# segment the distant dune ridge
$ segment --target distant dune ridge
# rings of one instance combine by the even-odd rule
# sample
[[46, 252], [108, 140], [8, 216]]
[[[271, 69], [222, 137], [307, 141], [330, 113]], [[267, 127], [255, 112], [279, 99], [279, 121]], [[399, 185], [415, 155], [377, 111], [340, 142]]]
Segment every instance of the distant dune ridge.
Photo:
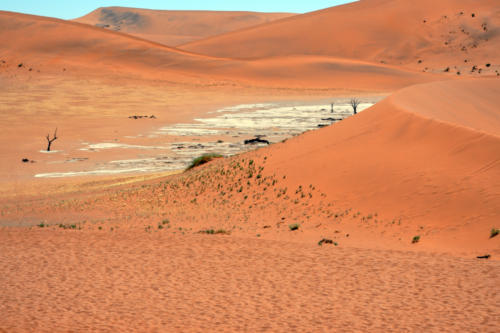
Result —
[[[115, 7], [101, 8], [75, 21], [88, 24], [79, 24], [68, 21], [4, 12], [0, 12], [1, 36], [3, 41], [0, 51], [14, 61], [37, 63], [43, 65], [58, 63], [84, 67], [86, 74], [94, 68], [99, 73], [110, 70], [159, 79], [173, 76], [235, 81], [253, 84], [282, 87], [353, 89], [389, 91], [416, 83], [439, 79], [444, 75], [449, 78], [464, 76], [500, 76], [500, 55], [497, 50], [500, 40], [500, 10], [494, 0], [453, 0], [412, 2], [404, 0], [365, 0], [301, 15], [236, 12], [172, 11], [160, 11]], [[183, 38], [194, 38], [197, 40], [172, 48]], [[44, 69], [49, 72], [55, 66], [51, 65]]]
[[74, 21], [125, 33], [170, 46], [175, 46], [236, 30], [270, 22], [279, 19], [296, 15], [291, 13], [268, 13], [246, 12], [202, 11], [158, 10], [118, 7], [105, 7], [96, 10]]
[[399, 65], [405, 65], [422, 69], [440, 66], [455, 66], [467, 59], [483, 59], [498, 63], [500, 58], [497, 48], [500, 37], [500, 7], [497, 0], [423, 0], [419, 1], [395, 0], [364, 0], [284, 19], [275, 22], [190, 43], [181, 47], [187, 50], [216, 56], [247, 59], [310, 54], [355, 59]]
[[439, 78], [387, 65], [355, 60], [309, 55], [274, 57], [250, 61], [209, 56], [167, 46], [133, 36], [80, 23], [36, 16], [5, 12], [0, 12], [0, 37], [5, 41], [0, 47], [2, 54], [15, 64], [22, 63], [35, 67], [43, 72], [59, 72], [70, 65], [72, 71], [85, 75], [94, 74], [100, 76], [105, 72], [111, 72], [115, 75], [133, 75], [151, 79], [202, 80], [240, 81], [246, 84], [285, 87], [355, 89], [383, 91], [389, 91], [412, 84]]

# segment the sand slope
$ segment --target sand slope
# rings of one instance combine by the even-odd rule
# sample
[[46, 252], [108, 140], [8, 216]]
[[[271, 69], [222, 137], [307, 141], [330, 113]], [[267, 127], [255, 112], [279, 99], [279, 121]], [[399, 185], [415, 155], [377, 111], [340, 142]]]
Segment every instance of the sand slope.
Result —
[[498, 120], [499, 86], [497, 79], [468, 81], [442, 82], [406, 88], [381, 102], [361, 114], [322, 130], [309, 133], [269, 149], [271, 156], [268, 160], [276, 172], [287, 172], [289, 181], [296, 184], [316, 184], [339, 204], [347, 208], [354, 207], [378, 214], [413, 227], [415, 235], [421, 235], [430, 248], [478, 249], [500, 251], [499, 243], [493, 240], [488, 243], [489, 232], [498, 222], [500, 215], [500, 187], [498, 181], [500, 174], [500, 124]]
[[201, 55], [151, 42], [135, 37], [83, 24], [48, 18], [5, 12], [0, 12], [0, 38], [5, 41], [0, 47], [0, 56], [8, 62], [0, 70], [7, 75], [45, 73], [72, 75], [86, 76], [93, 75], [100, 78], [111, 75], [177, 82], [193, 82], [197, 84], [210, 84], [214, 81], [237, 82], [253, 85], [302, 88], [317, 88], [358, 89], [374, 91], [386, 91], [421, 82], [436, 80], [436, 76], [413, 72], [386, 65], [328, 57], [306, 56], [275, 58], [247, 61]]
[[[416, 2], [408, 0], [364, 0], [280, 20], [271, 23], [186, 44], [181, 47], [191, 51], [218, 56], [250, 59], [274, 56], [297, 55], [324, 55], [406, 66], [421, 70], [442, 72], [447, 66], [455, 74], [455, 66], [464, 73], [474, 65], [484, 68], [486, 62], [498, 64], [500, 60], [497, 50], [499, 42], [500, 10], [495, 0], [447, 0], [439, 1], [425, 0]], [[464, 59], [469, 60], [464, 65]]]
[[[137, 230], [166, 229], [159, 221], [170, 220], [168, 230], [192, 233], [208, 229], [223, 229], [237, 236], [289, 240], [316, 244], [323, 237], [337, 240], [340, 246], [442, 252], [471, 257], [488, 253], [496, 257], [500, 254], [500, 238], [489, 238], [491, 229], [496, 228], [500, 212], [499, 163], [500, 140], [496, 109], [499, 99], [497, 79], [473, 79], [467, 80], [438, 82], [410, 87], [394, 94], [366, 111], [326, 128], [309, 132], [284, 142], [225, 160], [219, 160], [208, 165], [180, 175], [136, 185], [104, 190], [52, 196], [49, 187], [44, 195], [20, 201], [13, 197], [4, 202], [1, 212], [3, 225], [15, 223], [33, 225], [46, 221], [57, 231], [61, 224], [75, 224], [87, 230], [115, 227]], [[446, 105], [428, 110], [426, 102], [440, 106], [439, 99], [453, 91], [455, 98]], [[476, 94], [484, 100], [480, 108], [471, 107], [470, 101]], [[288, 226], [294, 223], [301, 224], [299, 233], [290, 232]], [[417, 246], [411, 243], [413, 236], [422, 236]]]
[[37, 69], [41, 68], [44, 72], [56, 70], [60, 71], [59, 65], [68, 65], [93, 67], [95, 71], [102, 71], [104, 67], [107, 71], [157, 67], [167, 68], [181, 61], [187, 66], [191, 63], [199, 62], [211, 58], [196, 55], [131, 36], [78, 23], [56, 19], [8, 12], [0, 12], [0, 32], [4, 42], [1, 48], [2, 56], [11, 59], [25, 60], [26, 66], [31, 66]]
[[73, 21], [88, 24], [116, 31], [120, 31], [135, 36], [170, 46], [174, 46], [217, 35], [273, 21], [279, 19], [295, 15], [290, 13], [233, 12], [211, 11], [186, 11], [156, 10], [120, 7], [103, 7]]

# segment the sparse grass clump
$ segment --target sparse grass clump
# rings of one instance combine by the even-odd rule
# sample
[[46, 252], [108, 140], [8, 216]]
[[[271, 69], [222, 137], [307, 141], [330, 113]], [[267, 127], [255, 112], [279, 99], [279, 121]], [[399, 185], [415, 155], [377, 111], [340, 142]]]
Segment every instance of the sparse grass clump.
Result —
[[492, 228], [490, 234], [490, 238], [492, 238], [498, 235], [499, 233], [500, 235], [500, 229]]
[[418, 243], [420, 240], [420, 236], [414, 236], [412, 240], [412, 244]]
[[215, 234], [226, 234], [224, 235], [230, 234], [230, 232], [223, 229], [213, 230], [215, 229], [207, 229], [205, 230], [200, 230], [199, 233], [206, 234], [214, 235]]
[[294, 223], [295, 224], [290, 224], [289, 227], [290, 231], [294, 231], [299, 229], [300, 228], [300, 224]]
[[77, 225], [75, 224], [65, 225], [67, 224], [59, 224], [59, 228], [66, 229], [75, 229], [75, 230], [77, 229]]
[[334, 240], [324, 238], [318, 242], [318, 245], [321, 246], [324, 244], [332, 244], [336, 246], [338, 246], [338, 243], [333, 241]]
[[204, 154], [194, 159], [191, 164], [190, 164], [186, 170], [189, 170], [201, 165], [205, 164], [217, 158], [221, 158], [223, 157], [222, 155], [213, 153], [208, 153], [210, 154]]

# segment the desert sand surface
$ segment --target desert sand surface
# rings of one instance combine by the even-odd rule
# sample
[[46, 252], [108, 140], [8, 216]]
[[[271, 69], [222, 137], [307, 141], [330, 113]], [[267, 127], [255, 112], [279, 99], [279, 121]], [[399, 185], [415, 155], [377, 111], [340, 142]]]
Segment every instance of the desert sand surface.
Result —
[[495, 332], [499, 300], [496, 290], [499, 272], [498, 261], [484, 262], [450, 256], [409, 252], [340, 248], [224, 236], [182, 235], [169, 236], [163, 233], [95, 232], [33, 230], [22, 240], [13, 232], [3, 232], [0, 248], [1, 286], [8, 286], [1, 294], [2, 330], [6, 332], [120, 331], [261, 332], [317, 331], [350, 332], [373, 331], [455, 332], [460, 331]]
[[309, 54], [363, 60], [375, 63], [391, 64], [426, 72], [442, 72], [448, 68], [449, 75], [466, 74], [475, 66], [494, 75], [499, 68], [487, 68], [485, 61], [498, 64], [499, 54], [495, 51], [498, 44], [498, 27], [500, 23], [500, 10], [495, 0], [484, 1], [466, 0], [446, 0], [440, 1], [424, 0], [412, 3], [406, 0], [362, 0], [356, 2], [279, 20], [267, 24], [182, 45], [183, 49], [210, 55], [243, 59], [256, 59], [289, 55], [298, 55]]
[[[454, 1], [366, 0], [290, 17], [254, 13], [260, 22], [243, 28], [244, 14], [220, 13], [134, 10], [114, 7], [109, 27], [99, 26], [104, 9], [94, 11], [79, 22], [0, 11], [0, 140], [5, 143], [0, 148], [0, 332], [132, 331], [245, 332], [273, 331], [382, 332], [496, 332], [499, 313], [500, 236], [492, 232], [500, 227], [500, 67], [498, 29], [500, 9], [494, 1]], [[117, 174], [84, 173], [74, 177], [36, 177], [45, 174], [82, 172], [129, 160], [158, 160], [176, 147], [198, 146], [207, 142], [229, 144], [258, 135], [235, 127], [220, 135], [215, 125], [258, 121], [248, 114], [308, 112], [311, 107], [323, 108], [314, 116], [320, 120], [333, 102], [339, 118], [298, 135], [296, 123], [284, 139], [187, 170], [182, 168], [154, 173], [139, 169]], [[219, 19], [225, 24], [206, 32], [219, 35], [206, 38], [196, 32], [200, 24], [208, 24]], [[349, 114], [348, 101], [355, 96], [365, 104], [357, 115]], [[44, 152], [47, 134], [52, 135], [56, 127], [59, 132], [51, 153]], [[182, 134], [201, 124], [213, 124], [198, 136]], [[186, 18], [182, 26], [162, 21], [173, 14]], [[183, 38], [198, 39], [183, 44]]]
[[128, 34], [170, 46], [175, 46], [218, 35], [270, 22], [295, 15], [291, 13], [269, 13], [247, 12], [209, 11], [156, 10], [121, 7], [103, 7], [96, 10], [82, 17], [75, 19], [74, 21]]
[[7, 78], [16, 78], [22, 75], [31, 80], [36, 80], [37, 75], [56, 75], [60, 77], [62, 72], [67, 76], [87, 77], [102, 79], [111, 76], [120, 76], [120, 85], [133, 79], [140, 79], [156, 82], [198, 85], [232, 85], [259, 86], [286, 89], [302, 89], [357, 90], [386, 92], [409, 85], [439, 79], [438, 75], [429, 75], [388, 65], [336, 57], [306, 54], [297, 56], [275, 57], [250, 61], [198, 54], [120, 33], [70, 21], [0, 11], [0, 23], [2, 28], [0, 35], [6, 42], [2, 45], [3, 69]]

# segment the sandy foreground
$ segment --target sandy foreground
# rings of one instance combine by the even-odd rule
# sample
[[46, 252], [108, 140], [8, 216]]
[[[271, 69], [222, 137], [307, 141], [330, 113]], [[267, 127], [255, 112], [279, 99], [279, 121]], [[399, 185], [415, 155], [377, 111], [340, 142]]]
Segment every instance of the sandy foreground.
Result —
[[500, 306], [500, 297], [497, 290], [500, 267], [497, 261], [482, 261], [445, 255], [397, 251], [368, 250], [311, 244], [211, 235], [170, 235], [161, 232], [139, 233], [102, 231], [94, 232], [33, 230], [20, 233], [10, 230], [1, 232], [0, 259], [2, 292], [0, 297], [1, 329], [6, 332], [121, 331], [278, 331], [334, 331], [495, 332]]

